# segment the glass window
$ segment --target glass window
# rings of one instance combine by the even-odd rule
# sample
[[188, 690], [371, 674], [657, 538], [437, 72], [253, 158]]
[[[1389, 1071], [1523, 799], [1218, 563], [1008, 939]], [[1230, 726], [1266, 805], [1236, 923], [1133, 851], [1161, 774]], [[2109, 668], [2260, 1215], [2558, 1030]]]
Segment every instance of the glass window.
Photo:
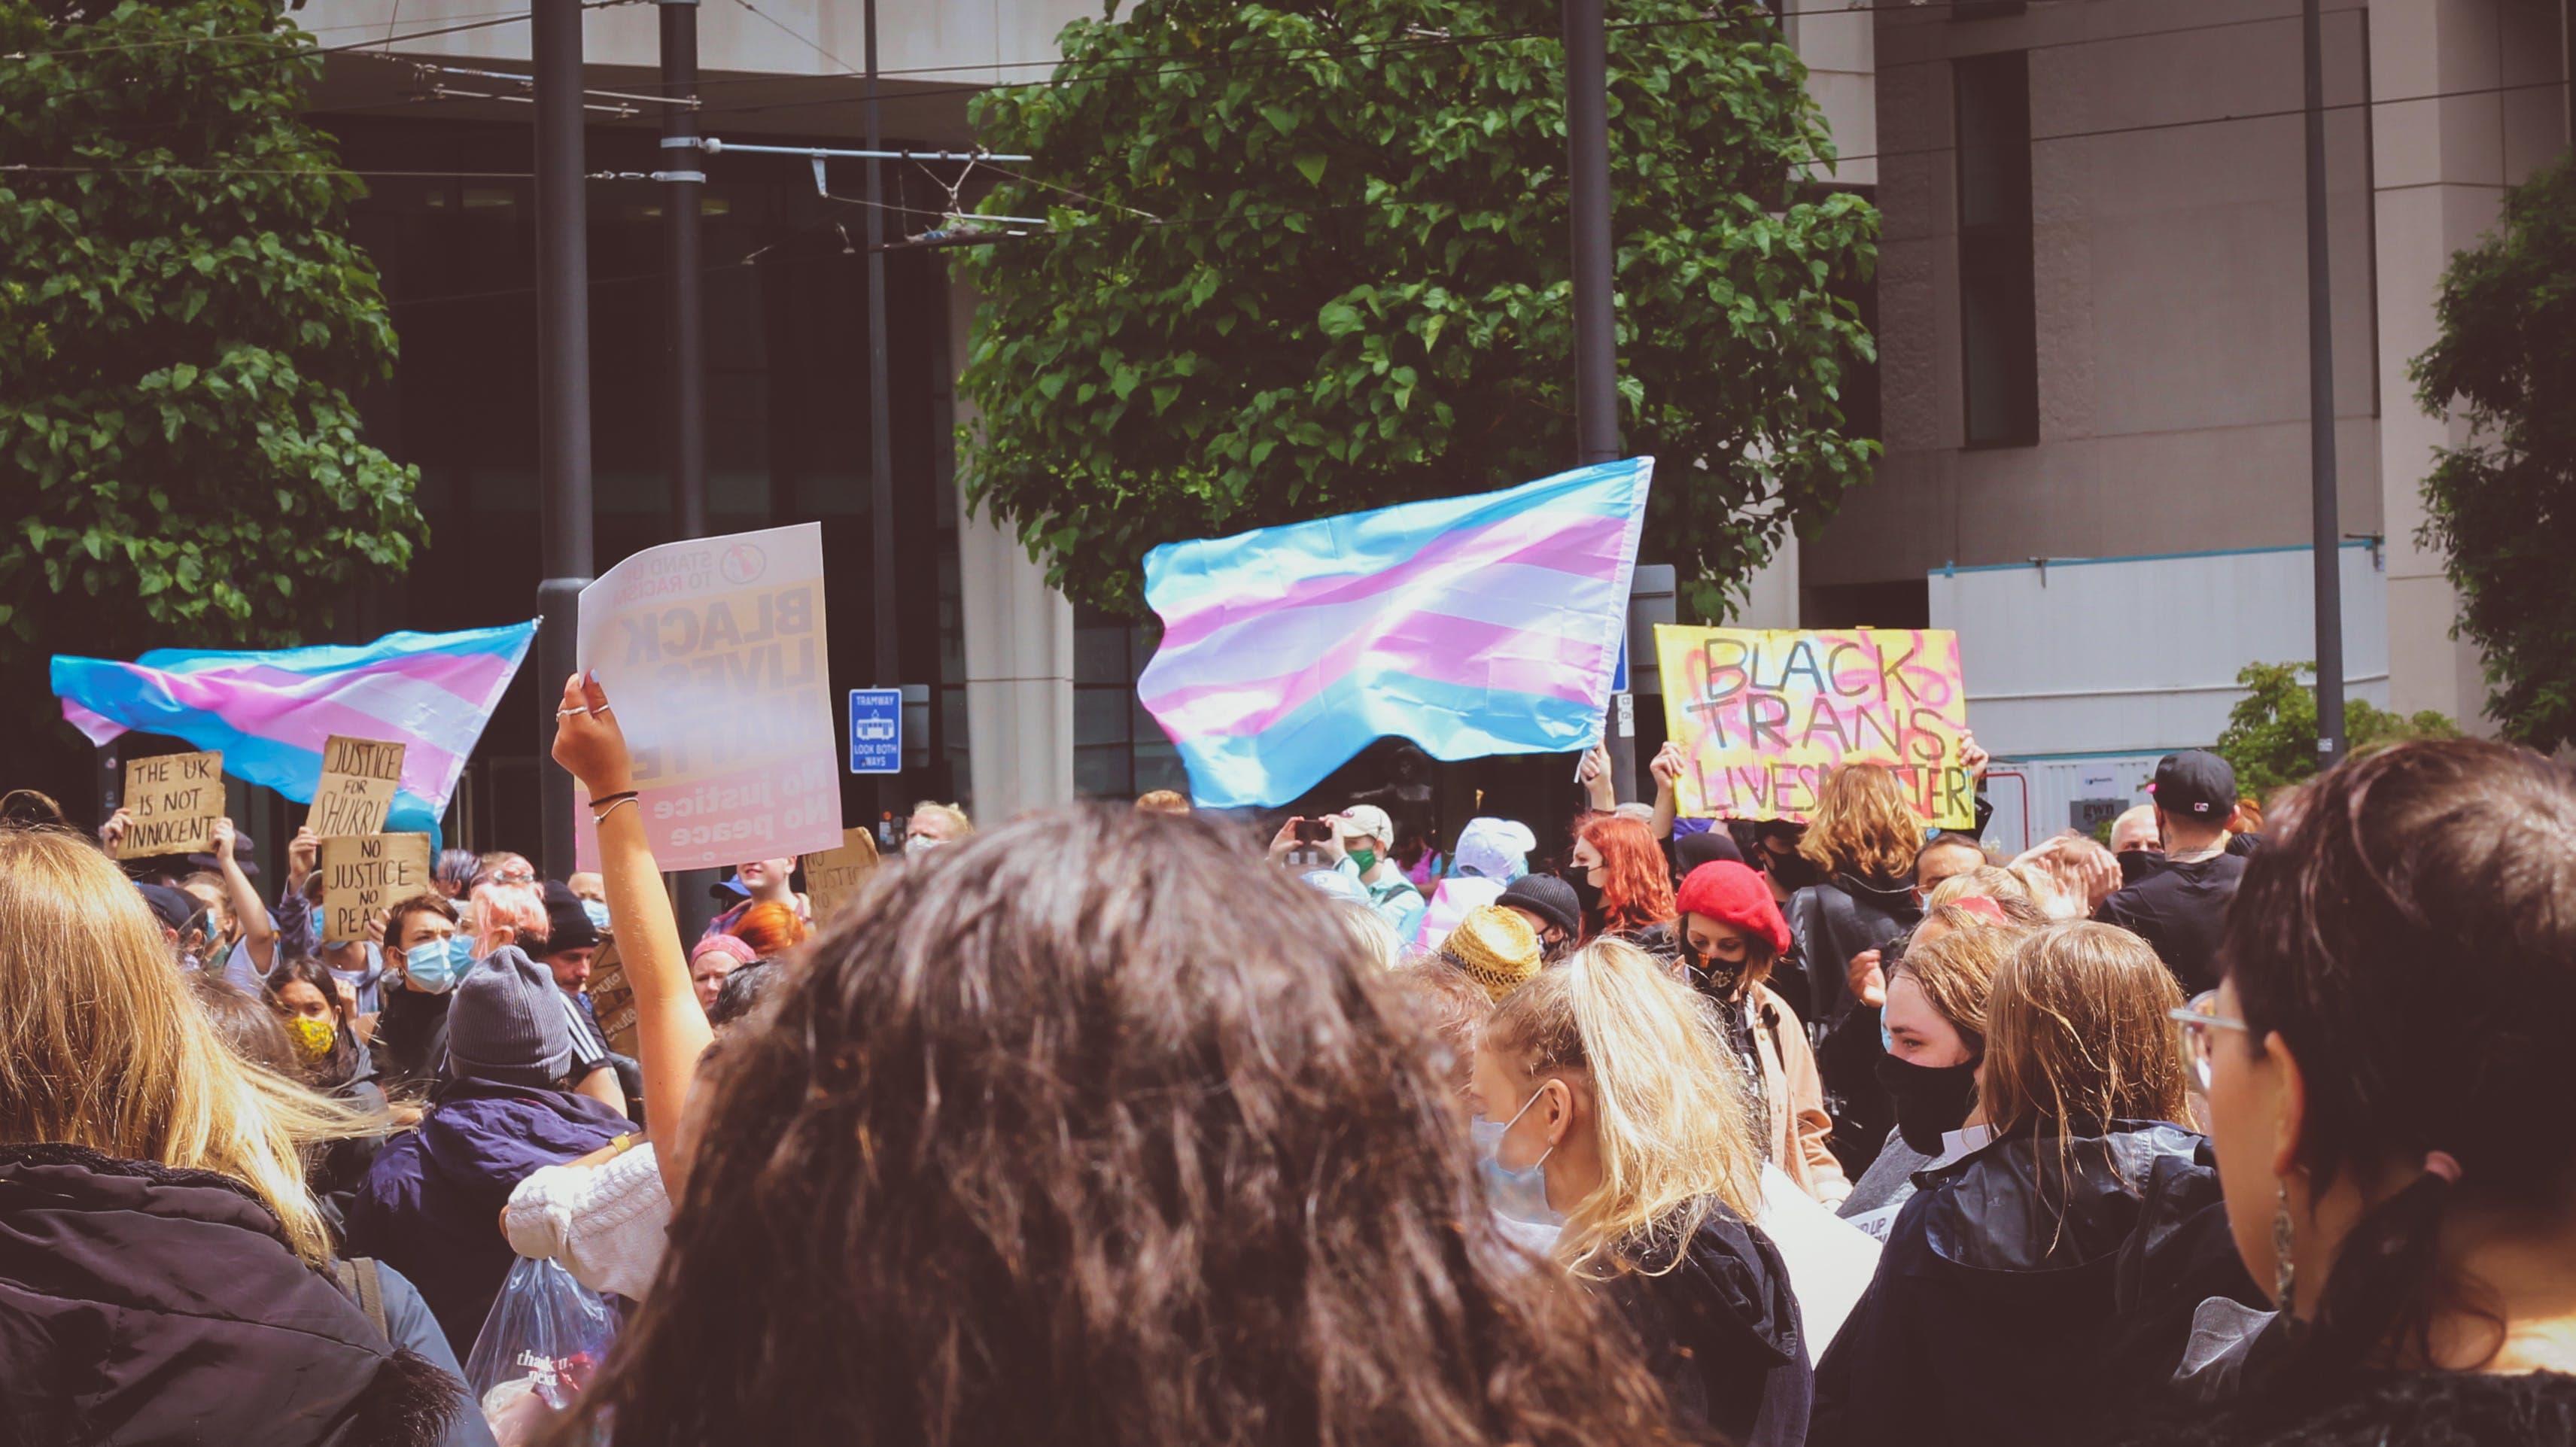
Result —
[[2038, 418], [2028, 76], [2025, 51], [1967, 57], [1954, 62], [1962, 387], [1966, 443], [1971, 446], [2030, 445], [2038, 441]]

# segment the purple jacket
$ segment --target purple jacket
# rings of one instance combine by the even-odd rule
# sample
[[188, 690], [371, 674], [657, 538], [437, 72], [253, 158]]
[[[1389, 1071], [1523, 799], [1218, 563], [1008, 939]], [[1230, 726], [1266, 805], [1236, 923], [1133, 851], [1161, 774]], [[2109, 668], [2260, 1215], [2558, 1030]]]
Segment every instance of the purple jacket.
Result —
[[566, 1092], [471, 1079], [442, 1085], [421, 1128], [399, 1135], [385, 1146], [348, 1212], [349, 1252], [382, 1259], [416, 1284], [461, 1360], [468, 1354], [515, 1257], [500, 1226], [500, 1214], [516, 1184], [539, 1167], [584, 1156], [634, 1127], [626, 1117], [594, 1099]]

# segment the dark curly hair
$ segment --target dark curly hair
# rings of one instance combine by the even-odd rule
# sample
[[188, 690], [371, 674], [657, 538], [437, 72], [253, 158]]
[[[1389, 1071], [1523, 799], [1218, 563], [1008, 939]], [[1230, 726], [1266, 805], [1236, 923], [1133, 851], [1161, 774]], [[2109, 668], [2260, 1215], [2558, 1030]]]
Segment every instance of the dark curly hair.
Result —
[[1661, 1397], [1615, 1326], [1498, 1235], [1451, 1094], [1405, 1001], [1312, 890], [1247, 860], [1212, 823], [1129, 809], [1080, 809], [1028, 818], [916, 859], [838, 920], [708, 1061], [706, 1110], [658, 1278], [608, 1366], [552, 1441], [638, 1447], [725, 1442], [816, 1444], [1621, 1443], [1670, 1440]]
[[2431, 1323], [2445, 1310], [2488, 1316], [2474, 1283], [2451, 1279], [2436, 1254], [2443, 1211], [2454, 1199], [2546, 1220], [2576, 1197], [2576, 1116], [2565, 1110], [2565, 1022], [2576, 1013], [2576, 773], [2527, 750], [2491, 741], [2447, 740], [2406, 744], [2344, 763], [2300, 789], [2248, 866], [2227, 918], [2223, 957], [2255, 1049], [2274, 1031], [2291, 1046], [2307, 1090], [2298, 1156], [2321, 1190], [2343, 1172], [2416, 1168], [2433, 1150], [2449, 1153], [2463, 1170], [2456, 1186], [2427, 1171], [2367, 1211], [2337, 1252], [2302, 1348], [2306, 1381], [2320, 1389], [2353, 1367], [2429, 1360]]

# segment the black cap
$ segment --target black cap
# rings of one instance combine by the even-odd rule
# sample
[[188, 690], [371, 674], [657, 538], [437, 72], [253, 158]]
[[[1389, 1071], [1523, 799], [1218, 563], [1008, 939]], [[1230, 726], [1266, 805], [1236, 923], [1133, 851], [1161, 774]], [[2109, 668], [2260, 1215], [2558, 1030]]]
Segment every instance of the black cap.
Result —
[[1720, 826], [1688, 834], [1677, 833], [1673, 845], [1678, 873], [1686, 877], [1692, 870], [1706, 863], [1717, 862], [1745, 863], [1743, 853], [1729, 832]]
[[543, 886], [543, 896], [549, 920], [549, 930], [544, 952], [551, 954], [577, 949], [596, 947], [600, 941], [596, 926], [591, 921], [581, 899], [562, 883], [548, 879]]
[[194, 897], [175, 887], [145, 883], [137, 886], [156, 919], [164, 928], [176, 932], [185, 932], [190, 922], [201, 911], [201, 905]]
[[1579, 899], [1571, 885], [1554, 875], [1534, 874], [1525, 876], [1510, 884], [1494, 902], [1503, 907], [1526, 909], [1571, 936], [1581, 934], [1581, 907]]
[[2231, 765], [2215, 754], [2197, 749], [2167, 755], [2159, 762], [2150, 789], [2157, 807], [2165, 813], [2208, 823], [2222, 823], [2232, 814], [2236, 801], [2236, 779]]

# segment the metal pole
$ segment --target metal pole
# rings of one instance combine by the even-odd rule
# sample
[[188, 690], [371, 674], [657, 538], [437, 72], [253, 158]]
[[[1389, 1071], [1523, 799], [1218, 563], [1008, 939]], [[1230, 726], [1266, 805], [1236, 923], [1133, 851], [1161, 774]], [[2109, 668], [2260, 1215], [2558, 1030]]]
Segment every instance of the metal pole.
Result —
[[[890, 353], [884, 235], [883, 160], [873, 157], [864, 161], [868, 355], [872, 603], [875, 687], [900, 688], [903, 683], [898, 630], [894, 484], [891, 445]], [[865, 148], [871, 152], [883, 150], [879, 92], [879, 60], [876, 0], [864, 0]], [[878, 809], [882, 813], [903, 811], [901, 775], [888, 773], [877, 778]]]
[[2311, 470], [2318, 745], [2320, 767], [2330, 767], [2345, 755], [2344, 702], [2345, 690], [2339, 569], [2340, 530], [2338, 508], [2324, 109], [2319, 0], [2302, 0], [2305, 125], [2305, 169], [2311, 412]]
[[535, 127], [535, 175], [538, 327], [538, 393], [543, 577], [539, 589], [538, 749], [543, 871], [558, 879], [573, 869], [573, 780], [549, 758], [561, 681], [576, 667], [577, 597], [593, 569], [593, 532], [582, 75], [581, 0], [531, 0]]
[[[1612, 226], [1607, 129], [1605, 0], [1563, 0], [1562, 15], [1569, 155], [1571, 270], [1575, 363], [1576, 460], [1579, 466], [1614, 461], [1621, 454], [1617, 417]], [[1633, 718], [1627, 695], [1613, 697], [1604, 728], [1615, 792], [1622, 802], [1638, 798], [1636, 749], [1633, 728], [1623, 736], [1622, 718]]]
[[[676, 104], [665, 107], [662, 143], [665, 184], [664, 229], [669, 272], [667, 353], [670, 388], [669, 478], [672, 491], [673, 533], [678, 539], [705, 536], [705, 402], [700, 199], [705, 179], [697, 155], [697, 120], [694, 107]], [[698, 0], [659, 0], [661, 90], [675, 100], [694, 99], [698, 90]]]

